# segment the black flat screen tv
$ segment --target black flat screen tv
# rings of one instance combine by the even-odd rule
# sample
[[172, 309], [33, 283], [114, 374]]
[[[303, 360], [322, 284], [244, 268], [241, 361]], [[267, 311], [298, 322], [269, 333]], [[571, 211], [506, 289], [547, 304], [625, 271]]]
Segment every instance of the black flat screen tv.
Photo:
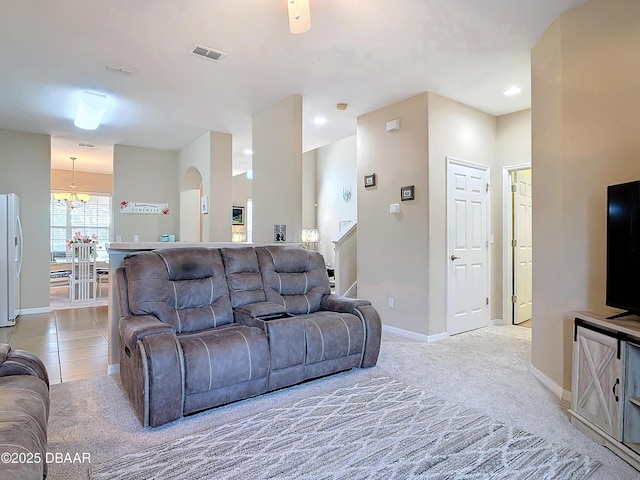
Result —
[[632, 182], [609, 186], [607, 194], [607, 248], [606, 271], [606, 305], [625, 310], [627, 311], [609, 318], [630, 315], [640, 315], [640, 180]]

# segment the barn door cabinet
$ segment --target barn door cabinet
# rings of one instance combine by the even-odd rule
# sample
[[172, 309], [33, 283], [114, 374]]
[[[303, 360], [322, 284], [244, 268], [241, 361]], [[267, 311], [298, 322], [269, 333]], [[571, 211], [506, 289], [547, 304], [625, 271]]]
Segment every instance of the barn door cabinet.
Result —
[[580, 312], [575, 316], [574, 329], [572, 383], [572, 406], [569, 411], [572, 423], [592, 438], [620, 456], [640, 471], [640, 317], [628, 317], [610, 320], [592, 313]]

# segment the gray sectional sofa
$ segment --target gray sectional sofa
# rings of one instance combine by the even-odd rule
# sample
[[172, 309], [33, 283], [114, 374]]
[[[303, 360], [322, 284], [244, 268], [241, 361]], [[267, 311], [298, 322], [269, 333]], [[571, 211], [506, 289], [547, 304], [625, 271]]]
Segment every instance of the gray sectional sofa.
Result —
[[370, 367], [376, 364], [380, 347], [381, 325], [379, 315], [368, 301], [345, 298], [331, 293], [324, 258], [318, 253], [297, 246], [273, 246], [217, 248], [183, 247], [136, 253], [125, 257], [124, 266], [116, 271], [118, 298], [121, 314], [119, 325], [120, 343], [120, 374], [124, 388], [139, 419], [146, 426], [158, 426], [193, 413], [295, 384], [311, 379], [357, 367]]
[[0, 478], [4, 480], [14, 480], [41, 479], [47, 476], [46, 454], [47, 450], [47, 427], [49, 412], [49, 382], [47, 372], [41, 360], [29, 352], [13, 349], [7, 344], [0, 344], [0, 452], [2, 456], [0, 463]]

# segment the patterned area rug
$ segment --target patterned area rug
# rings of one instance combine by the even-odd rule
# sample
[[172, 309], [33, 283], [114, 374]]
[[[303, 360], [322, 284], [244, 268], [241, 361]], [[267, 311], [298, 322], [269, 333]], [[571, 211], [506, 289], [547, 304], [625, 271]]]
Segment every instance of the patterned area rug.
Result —
[[481, 413], [443, 400], [389, 378], [379, 378], [335, 391], [329, 395], [313, 397], [282, 408], [271, 409], [243, 419], [164, 444], [156, 448], [127, 455], [112, 462], [92, 466], [92, 480], [137, 479], [238, 479], [342, 479], [347, 480], [371, 478], [398, 479], [554, 479], [587, 479], [601, 465], [587, 457], [528, 433], [498, 422]]

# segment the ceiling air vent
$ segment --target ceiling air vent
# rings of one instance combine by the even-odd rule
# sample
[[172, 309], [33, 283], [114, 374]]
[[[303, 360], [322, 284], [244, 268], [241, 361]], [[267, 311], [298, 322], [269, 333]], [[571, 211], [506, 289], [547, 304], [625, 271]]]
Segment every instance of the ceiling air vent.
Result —
[[191, 52], [197, 55], [211, 59], [216, 61], [221, 59], [228, 54], [226, 53], [212, 48], [196, 44], [194, 44], [192, 48]]
[[136, 71], [132, 68], [114, 64], [105, 63], [104, 66], [105, 70], [114, 73], [122, 74], [128, 76], [133, 76], [134, 72]]

